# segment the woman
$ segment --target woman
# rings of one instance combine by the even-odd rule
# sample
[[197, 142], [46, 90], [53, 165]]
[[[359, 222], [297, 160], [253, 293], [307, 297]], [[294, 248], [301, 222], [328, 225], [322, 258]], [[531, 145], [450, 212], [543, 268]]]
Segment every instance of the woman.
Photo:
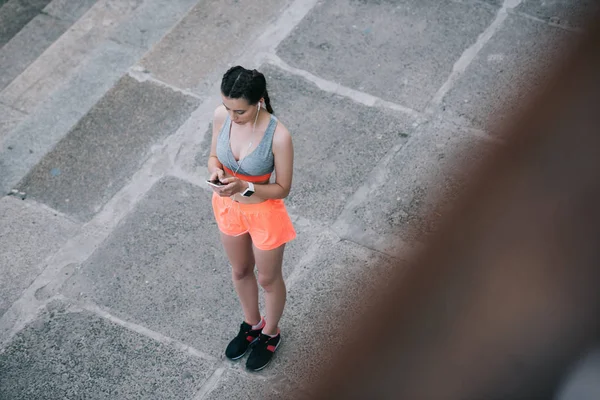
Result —
[[[290, 133], [273, 115], [264, 75], [257, 71], [235, 66], [228, 70], [222, 78], [221, 87], [222, 104], [214, 111], [212, 144], [208, 165], [213, 191], [212, 206], [221, 235], [221, 239], [232, 268], [232, 279], [244, 313], [244, 318], [238, 334], [226, 348], [226, 356], [233, 360], [240, 359], [253, 344], [252, 351], [246, 363], [247, 368], [254, 371], [262, 370], [271, 360], [281, 341], [278, 323], [282, 315], [286, 298], [286, 289], [282, 274], [282, 263], [285, 244], [295, 238], [296, 234], [283, 202], [291, 190], [293, 167], [293, 149]], [[263, 319], [259, 313], [257, 280], [254, 273], [255, 265], [258, 271], [258, 282], [265, 291], [266, 315]], [[275, 183], [270, 183], [270, 177], [274, 170], [276, 175]]]

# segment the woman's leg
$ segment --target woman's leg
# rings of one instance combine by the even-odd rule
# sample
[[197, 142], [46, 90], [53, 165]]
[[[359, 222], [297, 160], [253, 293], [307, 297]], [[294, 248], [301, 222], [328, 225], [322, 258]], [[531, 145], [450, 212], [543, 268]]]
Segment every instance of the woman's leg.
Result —
[[255, 261], [252, 246], [252, 242], [249, 234], [245, 234], [238, 236], [229, 236], [221, 233], [221, 239], [232, 268], [232, 279], [244, 313], [244, 319], [249, 325], [257, 325], [261, 320], [258, 303], [258, 288], [256, 278], [254, 274]]
[[273, 250], [263, 250], [253, 247], [255, 260], [258, 271], [258, 282], [265, 291], [266, 315], [266, 324], [263, 329], [263, 333], [271, 335], [277, 334], [278, 328], [278, 323], [282, 315], [286, 299], [286, 289], [282, 273], [282, 266], [285, 244]]

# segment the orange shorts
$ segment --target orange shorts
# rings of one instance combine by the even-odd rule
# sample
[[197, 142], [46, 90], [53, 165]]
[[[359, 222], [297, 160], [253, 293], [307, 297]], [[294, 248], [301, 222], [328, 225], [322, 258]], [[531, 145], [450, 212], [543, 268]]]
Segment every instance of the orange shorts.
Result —
[[237, 202], [228, 197], [222, 197], [213, 192], [212, 202], [213, 210], [219, 230], [226, 235], [233, 236], [239, 236], [246, 233], [250, 234], [253, 243], [259, 250], [272, 250], [296, 238], [296, 233], [283, 201], [279, 199], [269, 199], [259, 204], [246, 204]]

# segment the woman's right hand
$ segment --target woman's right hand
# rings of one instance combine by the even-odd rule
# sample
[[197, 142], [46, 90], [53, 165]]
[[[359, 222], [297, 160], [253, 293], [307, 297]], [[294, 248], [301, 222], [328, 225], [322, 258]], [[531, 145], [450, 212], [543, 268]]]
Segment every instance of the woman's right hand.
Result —
[[209, 180], [211, 181], [215, 181], [217, 180], [221, 181], [226, 178], [225, 177], [224, 171], [221, 169], [216, 169], [210, 176]]

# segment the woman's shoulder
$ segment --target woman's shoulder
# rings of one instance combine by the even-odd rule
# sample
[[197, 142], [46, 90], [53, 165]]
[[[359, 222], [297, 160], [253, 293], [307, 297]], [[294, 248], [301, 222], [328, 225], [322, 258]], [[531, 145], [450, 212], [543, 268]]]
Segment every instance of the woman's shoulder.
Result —
[[274, 132], [273, 137], [273, 144], [275, 145], [284, 146], [291, 143], [291, 135], [289, 131], [285, 125], [277, 118], [277, 125]]
[[216, 126], [221, 127], [228, 115], [227, 111], [224, 105], [220, 104], [222, 105], [217, 106], [213, 114], [213, 125]]

